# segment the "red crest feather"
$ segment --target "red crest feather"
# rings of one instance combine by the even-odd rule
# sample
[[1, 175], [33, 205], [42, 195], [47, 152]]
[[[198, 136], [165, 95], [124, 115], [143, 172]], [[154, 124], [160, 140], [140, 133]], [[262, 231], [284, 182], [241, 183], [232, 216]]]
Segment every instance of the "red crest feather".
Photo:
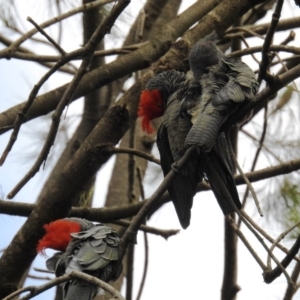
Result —
[[150, 123], [151, 120], [156, 118], [162, 116], [164, 111], [164, 105], [163, 101], [162, 96], [159, 90], [143, 90], [140, 97], [140, 101], [138, 111], [138, 116], [143, 119], [142, 120], [142, 129], [148, 133], [152, 133], [155, 131], [152, 127]]
[[49, 248], [60, 251], [65, 251], [68, 245], [72, 238], [70, 234], [72, 233], [81, 232], [81, 227], [79, 223], [63, 219], [60, 220], [57, 220], [48, 224], [44, 225], [44, 229], [46, 230], [46, 234], [39, 241], [37, 247], [37, 252], [41, 252], [43, 253], [46, 248]]

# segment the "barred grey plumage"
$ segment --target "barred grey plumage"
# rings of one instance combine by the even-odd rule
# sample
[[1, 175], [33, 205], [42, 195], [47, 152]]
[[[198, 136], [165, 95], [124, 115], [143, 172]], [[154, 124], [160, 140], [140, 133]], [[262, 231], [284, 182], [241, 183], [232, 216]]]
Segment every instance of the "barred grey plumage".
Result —
[[[208, 179], [220, 206], [225, 215], [235, 211], [230, 202], [224, 196], [216, 182], [210, 169], [211, 166], [207, 163], [207, 156], [212, 160], [224, 184], [228, 189], [234, 202], [239, 210], [241, 206], [232, 173], [232, 163], [229, 156], [227, 144], [225, 136], [222, 133], [218, 138], [214, 147], [209, 153], [198, 152], [177, 175], [169, 187], [168, 190], [176, 210], [181, 225], [184, 229], [188, 227], [190, 223], [191, 213], [193, 198], [197, 191], [197, 185], [201, 182], [204, 177]], [[189, 116], [184, 118], [179, 115], [181, 104], [181, 99], [184, 98], [192, 83], [195, 82], [194, 89], [199, 92], [199, 85], [189, 76], [174, 70], [170, 70], [161, 73], [150, 80], [146, 85], [146, 89], [151, 90], [159, 90], [163, 96], [164, 106], [164, 112], [161, 125], [157, 134], [157, 145], [160, 153], [161, 161], [161, 165], [164, 175], [167, 175], [172, 168], [174, 163], [182, 157], [186, 149], [184, 143], [188, 134], [192, 128], [192, 124]], [[189, 103], [189, 109], [193, 109], [194, 101]]]
[[[180, 106], [180, 100], [178, 100], [177, 93], [180, 88], [182, 88], [186, 80], [185, 74], [174, 70], [169, 70], [159, 74], [150, 80], [146, 85], [146, 90], [160, 90], [164, 104], [164, 112], [163, 119], [157, 134], [157, 145], [160, 153], [161, 161], [161, 165], [164, 175], [167, 175], [171, 169], [174, 162], [178, 160], [184, 153], [184, 141], [191, 126], [189, 121], [180, 118], [178, 114]], [[182, 171], [177, 176], [171, 184], [168, 189], [170, 195], [176, 210], [181, 225], [184, 229], [188, 227], [190, 223], [191, 211], [194, 196], [197, 189], [197, 185], [202, 178], [201, 167], [197, 161], [188, 163]]]
[[[239, 59], [226, 56], [219, 50], [215, 43], [216, 35], [212, 34], [196, 43], [192, 50], [189, 58], [194, 77], [190, 88], [187, 92], [181, 110], [182, 114], [190, 115], [193, 125], [185, 141], [185, 146], [190, 147], [194, 145], [198, 146], [201, 150], [207, 152], [211, 150], [214, 145], [220, 129], [222, 125], [229, 116], [237, 110], [239, 106], [254, 97], [258, 90], [258, 83], [254, 74], [250, 67]], [[197, 83], [199, 88], [195, 89]]]
[[[84, 219], [76, 218], [68, 218], [64, 220], [80, 223], [81, 231], [76, 233], [71, 233], [72, 238], [67, 247], [65, 252], [58, 252], [48, 259], [46, 263], [48, 270], [54, 271], [57, 277], [74, 271], [80, 271], [96, 277], [106, 282], [117, 280], [122, 271], [122, 266], [117, 261], [119, 257], [119, 247], [120, 239], [115, 230], [102, 224], [94, 224]], [[65, 300], [89, 300], [96, 296], [98, 291], [98, 287], [79, 280], [73, 280], [63, 284], [63, 296]]]

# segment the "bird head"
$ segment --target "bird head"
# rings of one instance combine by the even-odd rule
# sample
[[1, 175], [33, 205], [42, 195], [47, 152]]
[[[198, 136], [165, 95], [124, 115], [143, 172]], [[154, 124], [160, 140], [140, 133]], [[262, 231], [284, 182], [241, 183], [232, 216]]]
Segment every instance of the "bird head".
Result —
[[189, 55], [190, 68], [193, 72], [193, 74], [196, 79], [200, 79], [203, 74], [208, 72], [207, 68], [214, 65], [218, 63], [221, 58], [223, 57], [223, 53], [220, 51], [215, 43], [218, 39], [217, 33], [213, 33], [200, 40], [191, 48]]
[[155, 131], [152, 126], [151, 127], [150, 121], [163, 115], [164, 109], [164, 104], [162, 95], [160, 91], [161, 90], [155, 89], [151, 90], [147, 89], [143, 90], [140, 97], [140, 101], [138, 111], [138, 116], [143, 119], [142, 120], [142, 129], [148, 133], [152, 133]]
[[142, 129], [148, 133], [153, 133], [154, 131], [150, 123], [150, 121], [163, 115], [166, 108], [168, 104], [168, 100], [171, 94], [172, 94], [178, 90], [180, 86], [184, 83], [185, 79], [185, 74], [181, 72], [174, 70], [169, 70], [158, 74], [147, 82], [145, 88], [142, 92], [140, 97], [140, 101], [138, 111], [138, 115], [142, 120]]
[[70, 233], [76, 233], [81, 231], [81, 225], [77, 222], [70, 219], [59, 219], [43, 226], [46, 232], [44, 236], [40, 239], [37, 245], [36, 249], [38, 253], [44, 253], [45, 248], [49, 248], [60, 251], [65, 251], [72, 238]]

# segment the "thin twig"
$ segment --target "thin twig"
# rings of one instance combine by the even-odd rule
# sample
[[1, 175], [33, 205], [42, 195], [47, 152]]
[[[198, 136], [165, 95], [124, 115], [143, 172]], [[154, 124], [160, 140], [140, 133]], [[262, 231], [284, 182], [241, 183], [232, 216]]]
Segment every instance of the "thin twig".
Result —
[[136, 299], [136, 300], [140, 300], [143, 290], [145, 285], [148, 268], [149, 256], [149, 249], [147, 233], [145, 231], [144, 234], [144, 245], [145, 253], [144, 264], [144, 268], [142, 278], [139, 289]]
[[[62, 22], [59, 22], [58, 25], [58, 44], [61, 44], [62, 36], [62, 28], [63, 30]], [[57, 0], [56, 0], [56, 4], [57, 10], [58, 15], [61, 15], [62, 13], [61, 5], [61, 1]]]
[[[77, 8], [55, 17], [39, 25], [43, 29], [59, 22], [83, 11], [87, 10], [92, 9], [99, 6], [104, 5], [108, 3], [114, 2], [116, 0], [100, 0], [86, 4], [83, 5]], [[18, 49], [20, 45], [36, 33], [39, 32], [35, 29], [32, 29], [18, 39], [14, 42], [8, 47], [0, 51], [0, 57], [3, 57], [10, 58], [12, 53]]]
[[283, 273], [288, 279], [288, 284], [294, 284], [289, 275], [287, 276], [287, 271], [286, 273], [285, 267], [286, 269], [299, 251], [300, 247], [300, 236], [299, 236], [289, 251], [289, 252], [286, 256], [274, 269], [269, 271], [269, 270], [263, 274], [264, 280], [267, 284], [272, 282]]
[[47, 290], [64, 282], [68, 281], [70, 278], [70, 274], [53, 279], [45, 284], [38, 286], [29, 286], [19, 289], [2, 299], [3, 300], [8, 300], [15, 299], [15, 297], [25, 292], [30, 292], [28, 295], [20, 299], [24, 299], [25, 297], [28, 299], [32, 298], [37, 295], [42, 293]]
[[[284, 163], [280, 157], [275, 154], [271, 149], [270, 151], [270, 148], [263, 144], [262, 147], [271, 155], [280, 163]], [[244, 134], [255, 142], [261, 142], [256, 138], [258, 137], [256, 137], [247, 131], [243, 128], [240, 128], [240, 132], [244, 133]]]
[[[134, 262], [135, 246], [134, 244], [130, 244], [128, 248], [128, 250], [126, 258], [127, 263], [126, 264], [126, 299], [128, 300], [132, 300], [133, 285], [134, 267]], [[127, 195], [129, 204], [137, 201], [134, 191], [135, 177], [135, 158], [133, 154], [129, 154], [128, 161], [128, 188]], [[130, 129], [129, 130], [129, 148], [134, 148], [135, 128], [136, 122], [134, 121], [131, 125]]]
[[[160, 229], [153, 227], [147, 226], [142, 224], [138, 229], [146, 233], [150, 233], [156, 235], [158, 235], [166, 239], [166, 240], [170, 237], [179, 233], [180, 231], [181, 230], [173, 229]], [[121, 220], [118, 220], [110, 222], [110, 223], [126, 227], [129, 227], [131, 223], [130, 221], [119, 219]]]
[[[247, 48], [249, 48], [249, 45], [247, 41], [244, 36], [241, 36], [242, 41], [243, 41]], [[255, 56], [254, 54], [251, 54], [251, 56], [255, 62], [259, 65], [259, 61]]]
[[1, 300], [9, 300], [14, 298], [22, 293], [29, 291], [30, 293], [22, 298], [20, 300], [25, 300], [30, 299], [40, 294], [49, 289], [62, 283], [70, 280], [77, 279], [82, 280], [92, 285], [96, 285], [112, 295], [115, 299], [122, 300], [126, 300], [117, 290], [105, 282], [97, 278], [82, 272], [74, 271], [68, 274], [58, 277], [50, 281], [45, 284], [38, 286], [30, 286], [20, 289], [16, 291]]
[[[62, 57], [57, 55], [39, 55], [32, 52], [21, 46], [17, 51], [12, 54], [11, 57], [17, 59], [29, 61], [38, 62], [47, 67], [53, 67], [45, 62], [57, 62]], [[134, 51], [147, 44], [149, 42], [144, 42], [142, 43], [134, 44], [126, 47], [109, 49], [105, 50], [98, 50], [94, 52], [94, 57], [100, 57], [116, 55], [123, 54], [127, 54]], [[81, 60], [83, 52], [83, 48], [78, 48], [80, 49], [73, 50], [78, 54], [71, 59], [73, 60]], [[0, 40], [2, 43], [4, 39], [8, 40], [0, 35]], [[68, 73], [74, 74], [74, 70], [72, 73], [69, 69]], [[7, 42], [5, 44], [7, 45], [12, 44]], [[73, 66], [72, 66], [75, 71], [77, 69]]]
[[107, 144], [96, 145], [97, 148], [101, 149], [101, 151], [106, 152], [110, 154], [131, 154], [145, 159], [149, 161], [157, 164], [160, 165], [160, 160], [156, 158], [152, 155], [132, 148], [128, 148], [122, 147], [123, 148], [117, 147], [113, 146], [115, 145]]
[[235, 155], [233, 150], [232, 147], [231, 143], [227, 143], [229, 144], [229, 148], [231, 155], [232, 158], [234, 162], [236, 167], [243, 178], [244, 179], [247, 186], [251, 192], [252, 195], [256, 205], [258, 211], [261, 217], [262, 216], [263, 216], [262, 210], [261, 210], [259, 202], [257, 196], [251, 183], [245, 175], [238, 162]]
[[146, 14], [144, 8], [142, 8], [137, 18], [137, 25], [135, 37], [134, 39], [135, 43], [141, 41], [142, 41], [144, 32], [144, 28], [145, 24]]
[[[243, 216], [251, 225], [254, 228], [271, 243], [275, 243], [275, 239], [274, 239], [266, 232], [260, 227], [258, 226], [256, 222], [254, 222], [250, 216], [243, 210], [241, 212]], [[288, 249], [282, 245], [278, 243], [276, 243], [276, 247], [282, 251], [287, 254], [289, 253], [289, 249]], [[296, 257], [293, 259], [300, 263], [300, 259], [297, 257]]]
[[[77, 56], [77, 52], [72, 52], [71, 54], [65, 55], [43, 76], [34, 87], [30, 93], [30, 94], [27, 101], [24, 105], [21, 110], [18, 114], [14, 122], [14, 129], [11, 135], [8, 143], [0, 159], [0, 165], [1, 167], [4, 163], [8, 155], [16, 141], [22, 124], [24, 119], [39, 91], [42, 86], [58, 69], [71, 60], [72, 60], [72, 57]], [[36, 173], [41, 165], [37, 165], [36, 168]]]
[[28, 278], [39, 280], [49, 280], [53, 279], [51, 277], [43, 276], [39, 276], [31, 274], [28, 274], [27, 277]]
[[[144, 234], [144, 244], [145, 254], [144, 265], [143, 274], [139, 289], [138, 294], [136, 300], [140, 300], [145, 284], [148, 270], [149, 253], [149, 249], [147, 233], [145, 231]], [[144, 192], [144, 188], [142, 182], [142, 180], [141, 171], [139, 167], [137, 167], [137, 175], [139, 183], [141, 199], [144, 200], [145, 200]]]
[[298, 289], [299, 288], [299, 284], [294, 284], [297, 283], [300, 272], [300, 263], [298, 262], [295, 266], [292, 272], [291, 277], [293, 284], [288, 284], [285, 294], [283, 298], [283, 300], [292, 300], [292, 299], [294, 295]]
[[[259, 155], [263, 146], [266, 134], [267, 128], [267, 121], [268, 105], [265, 105], [264, 116], [264, 121], [263, 128], [260, 140], [259, 139], [259, 144], [255, 154], [251, 168], [251, 171], [254, 171]], [[242, 203], [242, 206], [245, 207], [249, 191], [249, 189], [248, 184], [246, 188], [246, 189]], [[241, 222], [240, 218], [238, 221], [238, 226], [240, 226]], [[257, 206], [256, 202], [255, 203]]]
[[51, 44], [60, 52], [63, 57], [66, 53], [62, 47], [58, 44], [57, 44], [55, 40], [50, 37], [34, 20], [30, 17], [27, 17], [27, 19], [30, 23], [34, 25], [39, 32], [46, 37]]
[[243, 32], [244, 33], [248, 33], [248, 36], [259, 37], [257, 38], [264, 39], [264, 36], [261, 35], [250, 29], [246, 27], [243, 27], [237, 26], [231, 28], [226, 31], [223, 37], [225, 39], [230, 38], [230, 39], [242, 36], [244, 36]]
[[234, 230], [246, 247], [256, 261], [264, 272], [267, 268], [267, 267], [260, 258], [252, 247], [251, 245], [245, 237], [242, 232], [231, 217], [232, 216], [228, 215], [226, 217], [227, 220]]
[[[275, 256], [270, 251], [263, 239], [261, 237], [255, 230], [247, 220], [243, 217], [242, 213], [243, 209], [239, 210], [236, 207], [228, 191], [223, 182], [220, 178], [218, 173], [213, 164], [208, 161], [211, 167], [211, 171], [214, 172], [214, 175], [218, 180], [219, 185], [223, 192], [224, 197], [228, 200], [235, 209], [235, 211], [242, 220], [243, 222], [246, 226], [253, 234], [260, 243], [270, 255], [274, 261], [277, 265], [279, 269], [283, 272], [286, 277], [288, 282], [292, 282], [288, 274], [284, 268]], [[249, 250], [251, 254], [255, 255], [255, 252], [251, 247], [249, 248], [250, 245], [239, 230], [239, 233], [245, 245]], [[257, 256], [254, 256], [254, 257], [262, 268], [262, 269], [265, 275], [266, 274], [270, 271], [264, 264], [261, 259], [257, 260]], [[230, 222], [234, 222], [233, 218], [228, 217]], [[205, 159], [210, 159], [208, 155]]]
[[265, 105], [264, 114], [263, 131], [262, 129], [261, 137], [259, 141], [259, 144], [255, 154], [251, 168], [251, 171], [254, 171], [260, 154], [263, 146], [266, 135], [268, 122], [268, 105]]
[[[135, 176], [135, 158], [133, 154], [134, 153], [129, 153], [128, 162], [128, 191], [127, 196], [128, 194], [128, 200], [130, 204], [136, 200], [136, 196], [134, 194], [134, 190], [135, 180], [134, 182]], [[136, 122], [133, 122], [130, 128], [129, 133], [129, 149], [134, 149], [135, 132]], [[127, 299], [130, 300], [132, 299]]]
[[278, 24], [283, 4], [283, 0], [277, 0], [277, 1], [274, 13], [273, 13], [271, 22], [266, 35], [264, 43], [262, 49], [262, 60], [260, 64], [259, 81], [259, 82], [263, 79], [265, 79], [269, 84], [274, 82], [274, 77], [270, 74], [267, 71], [268, 68], [270, 63], [270, 59], [271, 59], [269, 51], [270, 51], [270, 46], [272, 42], [274, 34]]
[[[230, 57], [240, 57], [251, 54], [261, 52], [262, 50], [262, 46], [253, 46], [255, 47], [251, 47], [236, 51], [233, 52], [227, 55]], [[270, 48], [271, 51], [284, 52], [295, 54], [300, 54], [300, 48], [298, 47], [291, 46], [285, 45], [271, 45]]]
[[53, 272], [46, 269], [43, 269], [35, 267], [34, 266], [33, 270], [39, 272], [53, 274]]
[[[277, 238], [273, 243], [270, 248], [270, 252], [273, 252], [274, 249], [281, 240], [285, 238], [285, 236], [293, 230], [300, 225], [300, 222], [297, 223], [286, 230], [280, 234]], [[268, 255], [267, 259], [267, 263], [268, 267], [270, 267], [272, 269], [271, 263], [271, 259], [269, 255]]]
[[[17, 51], [13, 53], [12, 58], [22, 59], [28, 61], [36, 62], [43, 66], [47, 68], [52, 68], [53, 64], [47, 62], [56, 62], [62, 57], [60, 56], [38, 55], [24, 47], [19, 47]], [[68, 66], [61, 67], [58, 71], [67, 73], [73, 75], [77, 68], [70, 63], [68, 63]], [[0, 42], [7, 46], [11, 45], [12, 41], [5, 37], [1, 35], [0, 36]]]
[[143, 200], [145, 200], [145, 194], [143, 184], [141, 171], [140, 167], [138, 167], [136, 168], [137, 174], [137, 175], [139, 186], [141, 198]]
[[50, 149], [54, 142], [59, 125], [61, 116], [64, 109], [70, 102], [82, 78], [86, 72], [91, 62], [93, 55], [93, 53], [97, 45], [104, 37], [109, 31], [118, 17], [129, 3], [129, 0], [120, 0], [112, 9], [110, 13], [106, 19], [100, 24], [94, 33], [91, 38], [85, 46], [85, 52], [86, 56], [83, 60], [79, 69], [72, 80], [61, 99], [55, 111], [52, 116], [52, 123], [46, 140], [43, 148], [38, 158], [32, 168], [8, 195], [8, 198], [13, 198], [20, 190], [36, 173], [39, 169], [41, 165], [46, 159], [50, 150]]
[[124, 154], [130, 154], [135, 155], [139, 157], [143, 158], [158, 165], [160, 165], [160, 160], [156, 158], [152, 155], [135, 149], [129, 148], [109, 146], [111, 148], [107, 150], [112, 152], [111, 153], [119, 154], [117, 153]]
[[[231, 196], [228, 191], [227, 188], [224, 183], [221, 179], [217, 171], [214, 166], [210, 160], [209, 156], [206, 157], [211, 168], [211, 172], [213, 172], [215, 179], [217, 179], [220, 187], [223, 192], [224, 198], [226, 198], [226, 200], [230, 202], [231, 206], [234, 208], [236, 213], [246, 226], [253, 234], [266, 250], [267, 251], [269, 252], [269, 249], [261, 237], [247, 221], [248, 220], [244, 219], [242, 213], [243, 209], [239, 210], [237, 208], [233, 201]], [[260, 266], [262, 268], [263, 272], [267, 272], [268, 271], [267, 267], [262, 261], [256, 253], [235, 223], [233, 219], [228, 214], [226, 217], [246, 247]], [[280, 265], [279, 261], [271, 254], [274, 261]], [[233, 151], [230, 143], [231, 151], [232, 152]]]

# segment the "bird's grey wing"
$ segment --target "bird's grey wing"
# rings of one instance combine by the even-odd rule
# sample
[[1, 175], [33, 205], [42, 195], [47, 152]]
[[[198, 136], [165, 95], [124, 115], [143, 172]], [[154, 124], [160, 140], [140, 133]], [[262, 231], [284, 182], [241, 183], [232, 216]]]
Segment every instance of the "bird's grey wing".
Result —
[[185, 143], [185, 147], [190, 147], [196, 145], [200, 150], [205, 152], [209, 152], [212, 148], [218, 135], [220, 127], [223, 124], [227, 117], [226, 111], [229, 110], [232, 101], [227, 101], [220, 103], [214, 103], [214, 98], [218, 96], [218, 94], [214, 85], [216, 85], [216, 81], [212, 79], [210, 74], [204, 74], [202, 80], [202, 90], [203, 92], [196, 102], [197, 103], [191, 111], [192, 116], [191, 121], [193, 125], [186, 138]]
[[[77, 246], [78, 249], [67, 249], [67, 251], [71, 251], [74, 253], [65, 273], [68, 273], [74, 270], [78, 270], [92, 274], [94, 274], [101, 279], [105, 281], [116, 280], [121, 272], [122, 268], [116, 264], [119, 257], [119, 247], [120, 239], [116, 232], [111, 228], [101, 224], [97, 224], [92, 228], [86, 231], [73, 234], [74, 242], [80, 242], [80, 247]], [[68, 247], [72, 248], [71, 243]], [[112, 272], [107, 272], [109, 270]]]
[[194, 109], [194, 113], [192, 119], [193, 127], [188, 135], [185, 143], [187, 147], [197, 145], [203, 152], [208, 152], [212, 149], [222, 125], [230, 115], [234, 113], [245, 100], [249, 100], [257, 91], [258, 85], [253, 71], [244, 63], [236, 59], [221, 59], [219, 63], [209, 68], [209, 73], [203, 75], [201, 79], [202, 95]]
[[[163, 118], [163, 121], [159, 129], [157, 137], [157, 144], [160, 154], [161, 160], [161, 164], [165, 177], [172, 168], [173, 163], [180, 159], [184, 152], [184, 141], [190, 127], [190, 124], [188, 120], [180, 118], [178, 114], [179, 110], [180, 102], [177, 98], [169, 100], [167, 109]], [[193, 202], [193, 198], [196, 192], [198, 182], [203, 178], [198, 174], [202, 174], [197, 168], [197, 163], [189, 162], [183, 170], [179, 172], [168, 188], [169, 193], [182, 227], [185, 229], [190, 225], [191, 210]]]
[[[190, 191], [190, 185], [187, 177], [180, 173], [177, 174], [177, 175], [169, 186], [168, 190], [172, 201], [174, 205], [177, 215], [181, 225], [184, 229], [188, 227], [190, 222], [191, 213], [190, 211], [192, 206], [194, 193]], [[167, 128], [164, 126], [160, 126], [157, 137], [157, 145], [160, 153], [161, 165], [165, 177], [169, 173], [173, 166], [174, 160], [170, 147], [168, 140]]]
[[174, 163], [174, 159], [172, 153], [170, 149], [167, 130], [166, 126], [162, 123], [158, 130], [157, 135], [157, 141], [156, 139], [158, 149], [160, 154], [161, 163], [161, 167], [165, 176], [170, 172], [172, 164]]

